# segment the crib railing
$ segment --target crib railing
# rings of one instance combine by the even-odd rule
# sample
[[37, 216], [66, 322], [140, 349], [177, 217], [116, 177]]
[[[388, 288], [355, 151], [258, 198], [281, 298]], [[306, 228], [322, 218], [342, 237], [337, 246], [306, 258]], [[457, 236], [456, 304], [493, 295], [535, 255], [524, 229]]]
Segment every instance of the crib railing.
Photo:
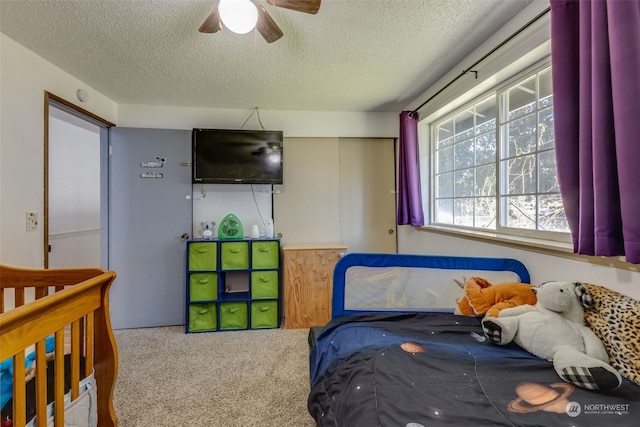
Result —
[[[54, 341], [54, 384], [53, 388], [55, 426], [64, 426], [65, 364], [65, 354], [69, 354], [70, 366], [67, 376], [71, 379], [69, 390], [72, 400], [80, 395], [80, 380], [93, 372], [97, 383], [98, 405], [98, 421], [100, 426], [116, 426], [117, 422], [112, 402], [117, 370], [117, 352], [109, 318], [108, 292], [116, 273], [94, 268], [78, 269], [31, 270], [0, 266], [0, 360], [13, 359], [13, 426], [20, 426], [26, 424], [26, 384], [25, 355], [34, 350], [35, 357], [36, 421], [38, 426], [47, 426], [47, 353], [47, 338]], [[81, 369], [81, 358], [84, 362], [84, 369]]]

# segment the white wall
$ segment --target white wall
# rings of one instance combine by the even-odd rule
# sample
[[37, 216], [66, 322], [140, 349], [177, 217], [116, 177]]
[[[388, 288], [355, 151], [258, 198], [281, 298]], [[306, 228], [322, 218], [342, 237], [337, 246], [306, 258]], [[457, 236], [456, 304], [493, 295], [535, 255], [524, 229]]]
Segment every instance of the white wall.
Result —
[[100, 223], [100, 143], [99, 127], [89, 130], [69, 123], [65, 121], [51, 116], [49, 122], [49, 231], [50, 235], [75, 231], [96, 230], [99, 235]]
[[100, 130], [99, 126], [83, 122], [71, 115], [56, 108], [49, 108], [49, 179], [48, 184], [49, 196], [49, 244], [51, 248], [48, 258], [48, 268], [92, 267], [101, 265], [101, 239]]
[[44, 109], [44, 92], [48, 91], [74, 103], [77, 89], [84, 88], [90, 95], [89, 101], [80, 106], [105, 119], [114, 122], [117, 116], [117, 104], [88, 86], [81, 81], [56, 67], [4, 35], [0, 34], [0, 246], [0, 262], [20, 267], [39, 268], [43, 267], [43, 232], [41, 227], [36, 231], [26, 231], [25, 212], [36, 211], [42, 218], [44, 203], [43, 185]]
[[[282, 130], [284, 138], [291, 137], [398, 137], [398, 113], [319, 112], [315, 111], [294, 111], [258, 110], [260, 120], [266, 129]], [[253, 113], [243, 129], [261, 129], [255, 113], [251, 109], [241, 110], [132, 105], [120, 105], [118, 109], [118, 126], [132, 127], [176, 129], [209, 128], [239, 129], [248, 117]]]
[[202, 236], [201, 222], [215, 222], [214, 235], [217, 236], [219, 226], [223, 218], [230, 213], [236, 215], [243, 225], [243, 235], [249, 237], [252, 225], [258, 225], [260, 235], [265, 236], [265, 221], [272, 217], [272, 202], [271, 185], [256, 185], [240, 184], [236, 185], [220, 184], [194, 184], [192, 197], [193, 203], [193, 223], [192, 237], [197, 238]]
[[529, 271], [532, 284], [539, 284], [551, 280], [559, 280], [584, 282], [604, 286], [640, 300], [640, 272], [621, 268], [596, 264], [597, 257], [581, 257], [585, 260], [572, 260], [559, 255], [546, 254], [499, 244], [486, 243], [481, 241], [420, 230], [410, 226], [398, 226], [399, 253], [458, 256], [470, 256], [515, 258], [523, 262]]

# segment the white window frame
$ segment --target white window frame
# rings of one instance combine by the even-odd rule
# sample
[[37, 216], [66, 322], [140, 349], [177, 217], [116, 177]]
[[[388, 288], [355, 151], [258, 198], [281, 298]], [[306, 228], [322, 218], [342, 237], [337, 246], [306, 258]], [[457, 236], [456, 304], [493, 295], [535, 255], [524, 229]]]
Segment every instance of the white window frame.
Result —
[[[542, 230], [535, 230], [511, 227], [507, 226], [503, 224], [507, 214], [505, 207], [506, 203], [502, 200], [506, 192], [505, 188], [506, 180], [501, 179], [505, 169], [500, 164], [502, 159], [501, 152], [502, 145], [501, 145], [503, 134], [501, 130], [498, 130], [497, 137], [498, 150], [497, 157], [497, 167], [499, 184], [501, 187], [498, 192], [498, 215], [500, 215], [496, 231], [501, 234], [520, 236], [539, 239], [565, 242], [569, 242], [571, 237], [569, 232], [557, 232]], [[538, 74], [539, 73], [552, 66], [551, 61], [547, 61], [529, 68], [519, 73], [496, 88], [497, 105], [500, 106], [500, 97], [504, 95], [508, 89], [518, 83]], [[536, 195], [546, 194], [540, 193], [536, 189]], [[538, 123], [536, 117], [536, 128]], [[498, 110], [497, 114], [501, 113]]]
[[[437, 193], [437, 183], [435, 178], [435, 174], [437, 170], [437, 147], [438, 139], [436, 133], [439, 125], [452, 119], [472, 109], [477, 105], [492, 97], [496, 99], [494, 91], [490, 91], [482, 94], [440, 118], [439, 120], [429, 123], [430, 131], [430, 157], [431, 169], [430, 179], [432, 183], [430, 195], [430, 202], [429, 222], [436, 225], [450, 227], [473, 230], [494, 231], [494, 229], [489, 229], [478, 227], [473, 227], [455, 224], [436, 223], [436, 210], [435, 196]], [[483, 166], [489, 166], [490, 164], [477, 165], [475, 163], [467, 169], [476, 169]], [[498, 183], [496, 182], [494, 197], [497, 195]], [[463, 197], [452, 197], [454, 206], [456, 199], [460, 199]], [[469, 198], [478, 199], [477, 195], [464, 197]], [[493, 130], [496, 135], [496, 144], [498, 143], [497, 136], [497, 131]], [[497, 224], [497, 209], [494, 220]], [[455, 128], [451, 137], [455, 138]], [[456, 143], [453, 141], [451, 147], [455, 147]], [[495, 158], [492, 165], [496, 166]], [[474, 134], [471, 139], [475, 139], [476, 135]], [[475, 121], [473, 129], [475, 130]], [[451, 170], [455, 175], [455, 171]], [[455, 207], [452, 207], [455, 212]], [[455, 188], [455, 181], [453, 185]]]
[[[570, 233], [546, 231], [509, 227], [502, 224], [506, 214], [503, 202], [503, 192], [506, 181], [503, 183], [500, 151], [502, 147], [501, 141], [502, 133], [501, 129], [500, 100], [501, 95], [516, 83], [525, 80], [551, 66], [550, 58], [547, 57], [540, 61], [506, 77], [500, 82], [491, 87], [484, 86], [481, 92], [475, 88], [462, 95], [462, 98], [467, 98], [474, 93], [474, 97], [455, 109], [445, 107], [440, 109], [439, 113], [434, 114], [422, 123], [420, 135], [422, 140], [426, 140], [428, 157], [421, 159], [422, 181], [428, 188], [423, 197], [424, 211], [428, 218], [427, 228], [432, 227], [453, 230], [462, 234], [485, 235], [493, 237], [504, 237], [510, 240], [516, 240], [520, 238], [553, 243], [568, 243], [572, 240]], [[441, 224], [435, 223], [435, 204], [436, 184], [434, 176], [436, 158], [435, 153], [436, 137], [434, 124], [442, 121], [445, 117], [450, 118], [463, 111], [470, 108], [491, 95], [495, 96], [496, 116], [496, 157], [495, 161], [496, 179], [496, 222], [495, 229], [489, 229], [451, 224]], [[457, 100], [452, 100], [451, 104], [455, 105]]]

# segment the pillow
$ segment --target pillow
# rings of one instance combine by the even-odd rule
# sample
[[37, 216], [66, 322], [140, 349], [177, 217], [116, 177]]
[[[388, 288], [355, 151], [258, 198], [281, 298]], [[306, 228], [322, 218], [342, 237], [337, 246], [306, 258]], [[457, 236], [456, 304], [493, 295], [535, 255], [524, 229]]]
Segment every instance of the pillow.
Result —
[[588, 327], [601, 339], [608, 353], [611, 365], [617, 369], [624, 377], [640, 385], [640, 342], [640, 301], [598, 285], [583, 283], [593, 298], [594, 304], [592, 308], [585, 311], [585, 320]]

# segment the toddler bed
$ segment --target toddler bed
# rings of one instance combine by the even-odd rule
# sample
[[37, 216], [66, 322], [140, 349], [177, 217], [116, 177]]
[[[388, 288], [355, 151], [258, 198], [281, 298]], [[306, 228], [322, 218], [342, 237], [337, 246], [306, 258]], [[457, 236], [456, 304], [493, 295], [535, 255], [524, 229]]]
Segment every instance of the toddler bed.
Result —
[[499, 346], [491, 343], [484, 336], [479, 317], [456, 316], [452, 309], [464, 292], [452, 280], [475, 276], [484, 277], [492, 283], [509, 282], [529, 283], [528, 271], [518, 260], [506, 259], [422, 256], [416, 255], [348, 254], [336, 264], [334, 276], [332, 319], [324, 328], [310, 330], [310, 375], [311, 389], [308, 400], [308, 410], [319, 426], [390, 426], [413, 427], [440, 426], [601, 426], [606, 425], [635, 426], [640, 415], [640, 386], [625, 378], [622, 385], [614, 391], [596, 392], [579, 388], [560, 380], [549, 361], [538, 358], [513, 344]]
[[16, 426], [117, 426], [117, 420], [112, 402], [117, 370], [117, 352], [110, 322], [108, 296], [110, 287], [117, 274], [94, 268], [38, 270], [32, 270], [0, 266], [0, 360], [2, 364], [0, 397], [2, 414], [0, 427]]

